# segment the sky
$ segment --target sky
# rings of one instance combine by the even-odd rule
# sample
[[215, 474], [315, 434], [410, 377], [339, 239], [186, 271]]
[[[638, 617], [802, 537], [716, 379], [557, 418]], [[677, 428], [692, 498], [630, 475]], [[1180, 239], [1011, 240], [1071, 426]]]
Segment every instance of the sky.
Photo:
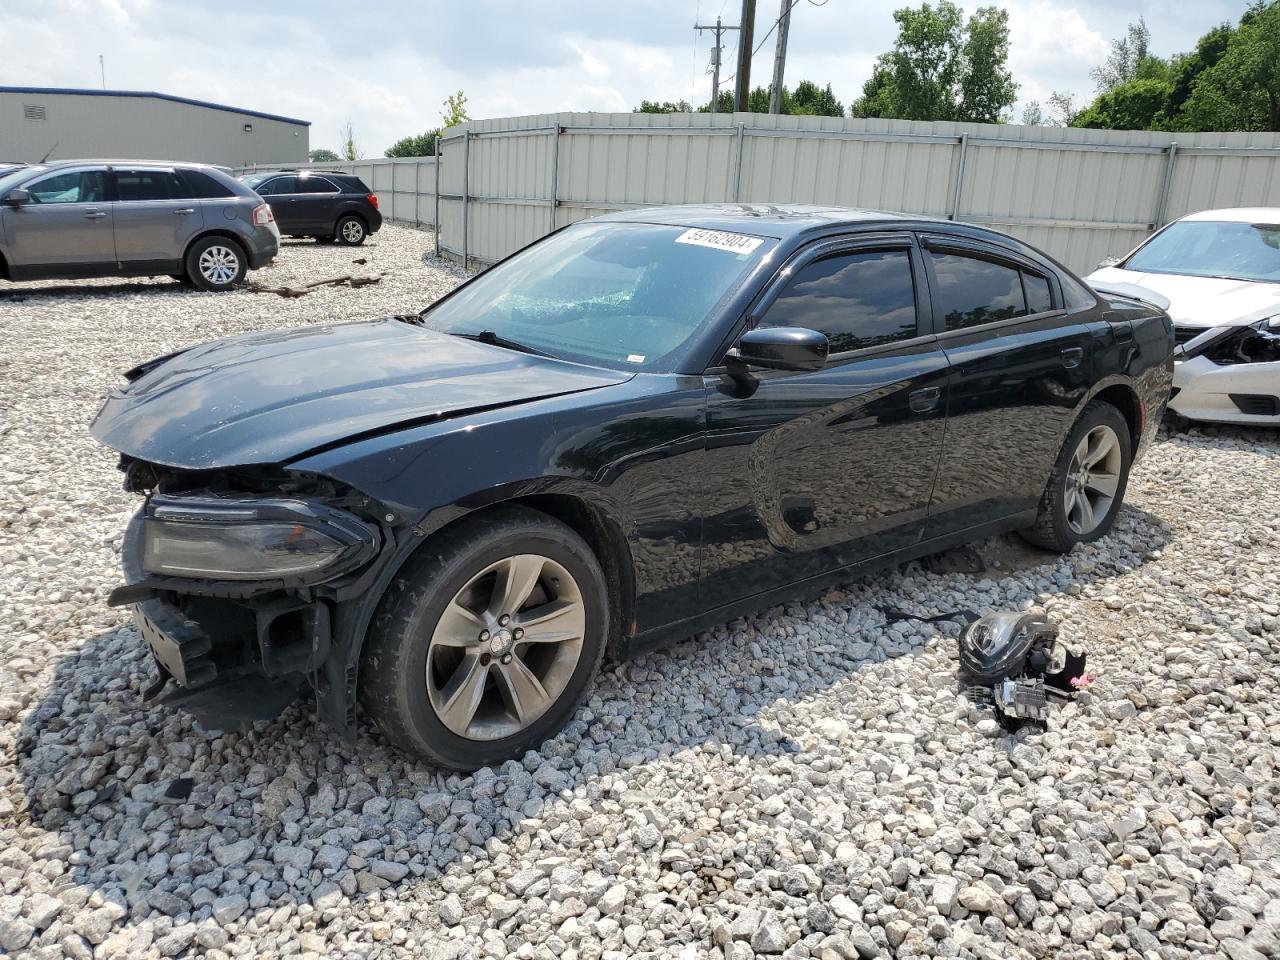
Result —
[[[337, 148], [341, 128], [350, 120], [363, 156], [378, 156], [397, 139], [437, 127], [446, 95], [462, 89], [474, 119], [567, 110], [628, 111], [644, 100], [709, 100], [711, 34], [695, 35], [693, 23], [738, 22], [741, 0], [473, 0], [463, 3], [428, 0], [374, 0], [370, 2], [224, 0], [216, 5], [177, 0], [5, 0], [0, 23], [0, 85], [101, 87], [99, 56], [103, 56], [107, 88], [157, 91], [310, 120], [312, 147]], [[1020, 88], [1015, 120], [1026, 103], [1063, 90], [1085, 103], [1094, 95], [1089, 70], [1105, 59], [1111, 39], [1122, 35], [1128, 22], [1145, 16], [1156, 54], [1187, 51], [1212, 25], [1241, 16], [1247, 0], [1060, 0], [1013, 0], [1002, 5], [1009, 11], [1011, 36], [1010, 68]], [[800, 78], [830, 85], [845, 105], [858, 96], [877, 55], [891, 48], [896, 32], [891, 12], [909, 0], [799, 0], [792, 13], [785, 83], [793, 87]], [[774, 48], [771, 35], [752, 60], [752, 86], [769, 84]], [[756, 44], [776, 21], [781, 0], [758, 0]], [[736, 34], [729, 33], [722, 75], [733, 73]], [[982, 4], [964, 0], [968, 11]]]

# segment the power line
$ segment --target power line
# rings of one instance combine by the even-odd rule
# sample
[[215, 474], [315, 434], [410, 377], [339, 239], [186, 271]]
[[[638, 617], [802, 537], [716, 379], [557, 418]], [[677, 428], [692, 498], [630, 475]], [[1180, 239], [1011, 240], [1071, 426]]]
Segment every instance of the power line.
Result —
[[[753, 50], [751, 56], [753, 57], [762, 48], [774, 31], [779, 25], [782, 19], [781, 14], [774, 22], [759, 43]], [[800, 0], [791, 0], [788, 12], [798, 4]], [[728, 77], [722, 82], [726, 84], [730, 82], [736, 78], [736, 72], [735, 75]], [[814, 4], [820, 7], [825, 4]]]

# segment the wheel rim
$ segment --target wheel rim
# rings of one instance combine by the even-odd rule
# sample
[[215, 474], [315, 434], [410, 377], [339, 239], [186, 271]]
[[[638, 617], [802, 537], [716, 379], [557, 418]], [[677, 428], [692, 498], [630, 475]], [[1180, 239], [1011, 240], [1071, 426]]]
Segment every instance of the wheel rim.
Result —
[[427, 655], [426, 682], [430, 703], [437, 717], [452, 733], [471, 740], [495, 740], [518, 733], [540, 718], [566, 691], [581, 656], [585, 627], [585, 608], [578, 585], [565, 568], [547, 557], [522, 553], [498, 561], [474, 576], [452, 599], [433, 630]]
[[342, 234], [345, 240], [349, 242], [357, 242], [363, 237], [363, 228], [359, 222], [355, 220], [347, 220], [342, 227]]
[[202, 277], [210, 283], [220, 285], [232, 282], [238, 274], [240, 263], [237, 253], [227, 246], [215, 244], [205, 249], [200, 255], [198, 261], [198, 269]]
[[1066, 479], [1064, 507], [1068, 525], [1078, 535], [1088, 535], [1098, 528], [1106, 519], [1113, 507], [1119, 486], [1122, 466], [1122, 450], [1119, 438], [1110, 426], [1098, 425], [1084, 435], [1073, 454]]

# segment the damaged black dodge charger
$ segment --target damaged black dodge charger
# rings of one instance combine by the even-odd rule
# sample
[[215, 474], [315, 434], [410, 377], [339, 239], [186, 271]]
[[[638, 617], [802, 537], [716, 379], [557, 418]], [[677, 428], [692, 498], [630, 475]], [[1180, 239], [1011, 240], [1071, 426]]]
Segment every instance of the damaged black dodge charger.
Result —
[[1056, 551], [1105, 535], [1119, 510], [1131, 464], [1153, 437], [1171, 382], [1172, 325], [1159, 308], [1116, 292], [1101, 296], [1040, 252], [995, 231], [948, 222], [832, 208], [732, 206], [636, 210], [563, 228], [473, 279], [418, 315], [241, 336], [196, 347], [137, 366], [95, 419], [93, 435], [120, 453], [127, 488], [146, 497], [125, 538], [125, 582], [110, 602], [132, 605], [159, 673], [145, 695], [224, 719], [269, 716], [302, 693], [314, 696], [321, 719], [350, 734], [357, 702], [394, 742], [440, 764], [467, 769], [519, 755], [556, 732], [573, 715], [605, 653], [621, 657], [865, 570], [1013, 529]]

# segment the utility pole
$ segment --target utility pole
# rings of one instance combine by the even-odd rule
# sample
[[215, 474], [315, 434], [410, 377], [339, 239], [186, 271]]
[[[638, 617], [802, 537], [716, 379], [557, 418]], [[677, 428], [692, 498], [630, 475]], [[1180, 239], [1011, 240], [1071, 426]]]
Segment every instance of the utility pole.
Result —
[[769, 111], [772, 114], [780, 114], [782, 107], [782, 94], [790, 15], [794, 0], [781, 0], [781, 12], [779, 17]]
[[105, 70], [104, 57], [100, 53], [99, 57], [102, 88], [105, 89]]
[[695, 28], [699, 34], [705, 30], [710, 30], [714, 32], [715, 40], [711, 60], [713, 75], [710, 113], [716, 113], [718, 106], [719, 81], [722, 49], [721, 37], [723, 33], [733, 30], [738, 30], [739, 26], [723, 26], [718, 16], [714, 26], [709, 25], [695, 24]]
[[756, 4], [755, 0], [743, 0], [740, 27], [739, 50], [735, 97], [735, 109], [740, 112], [746, 112], [750, 91], [750, 73]]

